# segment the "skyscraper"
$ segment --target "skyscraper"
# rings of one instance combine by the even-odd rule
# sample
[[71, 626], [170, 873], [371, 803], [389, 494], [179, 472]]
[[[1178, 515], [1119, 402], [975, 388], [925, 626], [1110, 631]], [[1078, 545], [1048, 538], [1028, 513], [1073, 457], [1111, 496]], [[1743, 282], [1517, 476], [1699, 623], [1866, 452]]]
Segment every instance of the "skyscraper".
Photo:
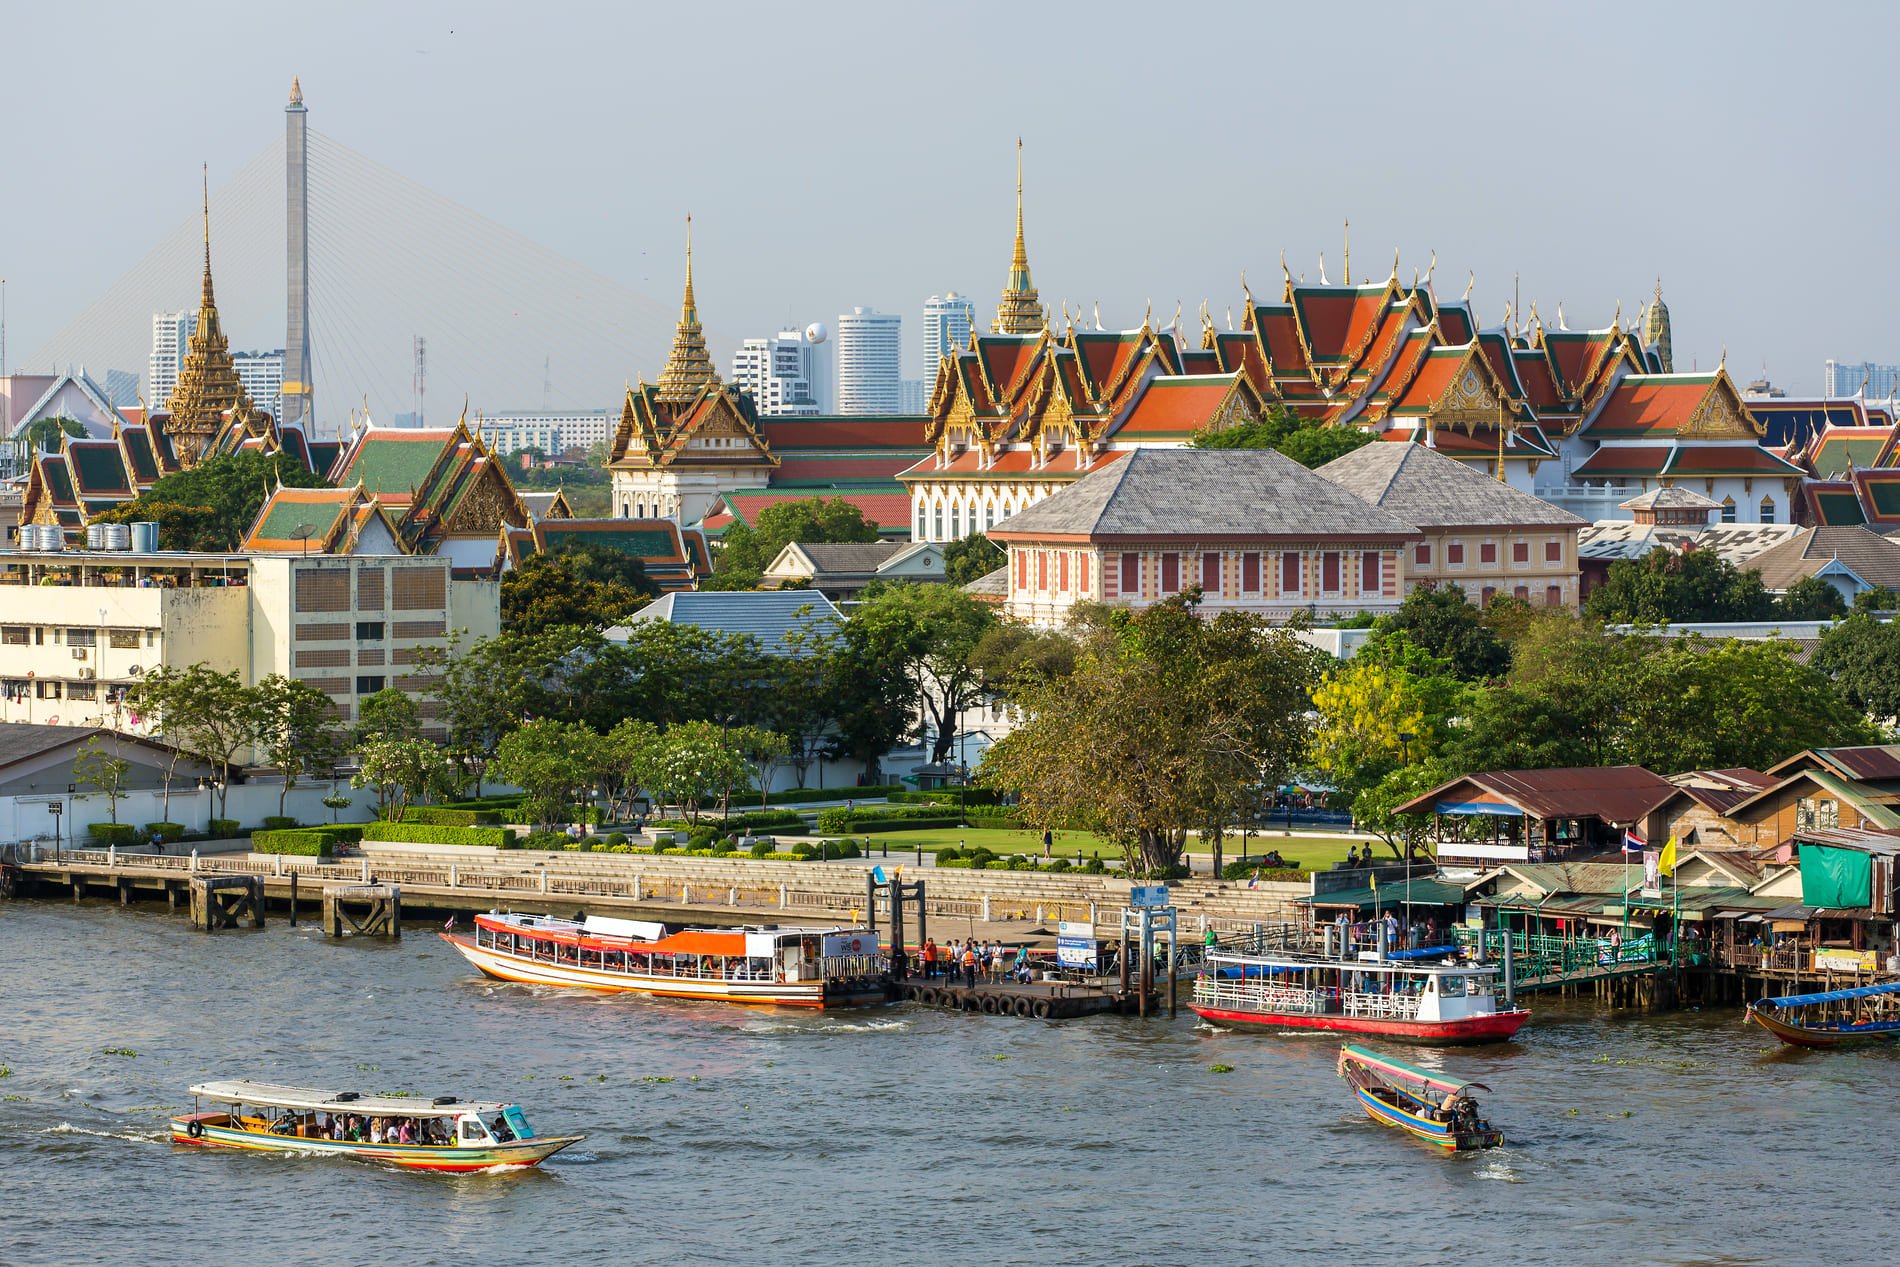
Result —
[[967, 347], [974, 324], [974, 307], [970, 300], [951, 290], [945, 296], [933, 295], [926, 301], [923, 313], [923, 336], [921, 374], [925, 383], [934, 383], [938, 365], [943, 355]]
[[178, 376], [189, 348], [189, 341], [196, 330], [197, 314], [195, 310], [181, 310], [173, 313], [155, 313], [152, 318], [152, 345], [147, 378], [146, 401], [153, 410], [163, 410], [177, 386]]
[[1829, 359], [1824, 364], [1824, 395], [1828, 397], [1847, 397], [1861, 394], [1867, 400], [1884, 400], [1891, 396], [1900, 396], [1900, 365], [1869, 362], [1846, 362]]
[[232, 357], [233, 366], [246, 394], [256, 408], [280, 419], [283, 405], [282, 390], [284, 381], [286, 354], [283, 348], [268, 352], [233, 352]]
[[858, 307], [837, 319], [837, 387], [835, 411], [841, 415], [893, 415], [901, 409], [901, 316]]
[[808, 341], [804, 332], [794, 329], [781, 331], [773, 337], [748, 339], [734, 352], [730, 379], [747, 387], [753, 397], [760, 416], [814, 416], [820, 412], [816, 394], [816, 346]]

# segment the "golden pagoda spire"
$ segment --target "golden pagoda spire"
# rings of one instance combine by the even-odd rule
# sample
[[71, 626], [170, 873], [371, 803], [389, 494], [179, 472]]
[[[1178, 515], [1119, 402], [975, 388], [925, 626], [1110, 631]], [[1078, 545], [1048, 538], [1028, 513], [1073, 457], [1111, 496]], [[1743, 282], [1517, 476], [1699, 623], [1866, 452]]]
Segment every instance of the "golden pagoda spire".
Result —
[[696, 399], [705, 388], [721, 386], [707, 349], [698, 316], [691, 267], [691, 215], [686, 220], [686, 253], [685, 280], [681, 314], [670, 354], [658, 380], [657, 400], [675, 403], [683, 403]]
[[1000, 300], [992, 326], [992, 332], [1006, 334], [1034, 334], [1046, 325], [1046, 314], [1032, 280], [1026, 252], [1022, 194], [1022, 142], [1019, 136], [1017, 144], [1016, 228], [1013, 254], [1007, 283]]
[[216, 307], [210, 260], [207, 165], [203, 175], [204, 199], [204, 267], [197, 327], [189, 339], [189, 351], [180, 369], [175, 390], [167, 404], [171, 416], [164, 427], [182, 466], [191, 467], [207, 454], [229, 422], [246, 422], [250, 408], [236, 373]]

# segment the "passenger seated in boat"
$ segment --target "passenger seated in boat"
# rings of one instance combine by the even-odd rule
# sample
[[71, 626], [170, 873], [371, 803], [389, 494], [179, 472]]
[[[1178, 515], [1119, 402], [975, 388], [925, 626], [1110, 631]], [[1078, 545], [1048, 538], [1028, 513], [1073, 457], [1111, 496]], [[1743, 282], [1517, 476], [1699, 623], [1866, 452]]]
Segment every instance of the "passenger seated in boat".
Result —
[[515, 1134], [508, 1128], [503, 1117], [499, 1114], [491, 1125], [491, 1130], [497, 1142], [505, 1143], [515, 1140]]

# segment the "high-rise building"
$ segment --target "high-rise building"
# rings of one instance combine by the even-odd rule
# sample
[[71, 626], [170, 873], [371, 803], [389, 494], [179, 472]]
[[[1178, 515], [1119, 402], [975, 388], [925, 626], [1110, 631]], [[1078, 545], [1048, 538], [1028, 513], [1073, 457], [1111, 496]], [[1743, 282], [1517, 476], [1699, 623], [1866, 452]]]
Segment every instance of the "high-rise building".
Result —
[[921, 379], [903, 379], [900, 384], [899, 413], [908, 416], [920, 416], [926, 412], [930, 389], [933, 385], [932, 381]]
[[286, 357], [284, 349], [268, 352], [234, 352], [232, 356], [233, 366], [244, 389], [255, 407], [268, 413], [274, 418], [281, 418]]
[[196, 330], [197, 314], [195, 310], [181, 310], [173, 313], [155, 313], [152, 319], [152, 345], [147, 378], [147, 404], [154, 410], [163, 410], [177, 386], [178, 376], [189, 348], [189, 341]]
[[837, 319], [837, 386], [835, 412], [840, 415], [894, 415], [901, 411], [901, 316], [858, 306]]
[[[815, 416], [821, 413], [816, 394], [817, 345], [809, 341], [805, 332], [788, 328], [769, 338], [747, 338], [733, 354], [731, 380], [746, 387], [753, 397], [757, 412], [762, 416]], [[813, 330], [822, 336], [822, 326]]]
[[1859, 394], [1866, 400], [1884, 400], [1891, 396], [1900, 396], [1900, 365], [1869, 362], [1844, 362], [1830, 359], [1825, 362], [1824, 377], [1824, 395], [1828, 397], [1847, 397]]
[[922, 376], [925, 381], [934, 382], [938, 365], [944, 355], [968, 346], [974, 323], [974, 308], [971, 301], [951, 290], [945, 296], [933, 295], [926, 302], [923, 313]]

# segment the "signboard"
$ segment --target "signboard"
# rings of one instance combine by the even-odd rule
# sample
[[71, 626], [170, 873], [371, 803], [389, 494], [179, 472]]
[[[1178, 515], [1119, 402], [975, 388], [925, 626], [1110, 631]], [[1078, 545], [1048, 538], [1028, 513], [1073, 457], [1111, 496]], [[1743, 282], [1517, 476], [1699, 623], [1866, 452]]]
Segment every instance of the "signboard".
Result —
[[1148, 908], [1166, 908], [1170, 903], [1170, 891], [1167, 885], [1156, 885], [1152, 886], [1132, 886], [1130, 892], [1130, 906], [1137, 909]]
[[1092, 970], [1098, 967], [1097, 947], [1093, 923], [1086, 921], [1061, 921], [1058, 927], [1057, 958], [1059, 966]]
[[1440, 859], [1471, 858], [1504, 861], [1529, 861], [1529, 848], [1523, 845], [1492, 844], [1456, 841], [1441, 841], [1435, 846]]
[[822, 953], [825, 957], [855, 956], [876, 954], [879, 949], [879, 940], [876, 934], [865, 931], [837, 934], [827, 934], [824, 938]]
[[1813, 956], [1814, 971], [1872, 972], [1879, 968], [1877, 952], [1870, 950], [1857, 951], [1841, 948], [1821, 948], [1815, 950]]

